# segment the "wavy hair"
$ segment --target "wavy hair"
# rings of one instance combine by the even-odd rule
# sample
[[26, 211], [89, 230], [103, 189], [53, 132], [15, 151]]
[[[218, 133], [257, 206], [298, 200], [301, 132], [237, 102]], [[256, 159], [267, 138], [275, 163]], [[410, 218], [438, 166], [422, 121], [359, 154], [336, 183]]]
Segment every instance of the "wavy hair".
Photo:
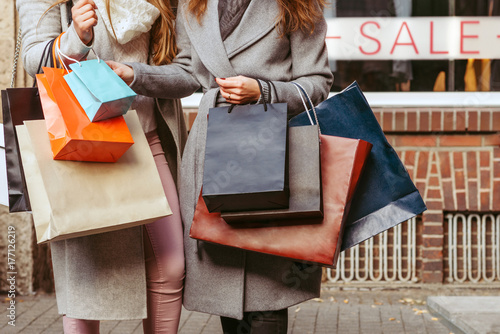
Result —
[[[328, 0], [276, 0], [280, 8], [280, 12], [276, 20], [276, 27], [280, 35], [281, 36], [299, 30], [299, 29], [305, 32], [313, 33], [315, 27], [315, 23], [319, 21], [323, 16], [323, 10], [328, 3]], [[200, 24], [201, 20], [207, 8], [207, 0], [189, 0], [188, 9], [195, 16]]]
[[[175, 38], [175, 27], [174, 23], [175, 19], [175, 15], [169, 0], [148, 0], [153, 5], [160, 11], [160, 15], [151, 28], [151, 48], [154, 64], [159, 65], [167, 64], [171, 62], [177, 53], [177, 48]], [[72, 0], [58, 0], [46, 10], [42, 16], [43, 17], [48, 11], [57, 6]], [[113, 33], [116, 37], [114, 30], [110, 13], [110, 0], [105, 0], [107, 14], [112, 26]]]

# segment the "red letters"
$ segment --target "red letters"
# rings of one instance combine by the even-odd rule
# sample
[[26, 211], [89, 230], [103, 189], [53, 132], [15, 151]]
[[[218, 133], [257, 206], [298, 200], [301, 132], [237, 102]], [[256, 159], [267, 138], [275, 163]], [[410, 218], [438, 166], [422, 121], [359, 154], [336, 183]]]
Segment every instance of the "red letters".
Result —
[[447, 54], [450, 52], [446, 51], [435, 51], [434, 48], [434, 22], [432, 21], [430, 21], [430, 53], [433, 54]]
[[461, 21], [460, 38], [460, 50], [461, 54], [479, 54], [479, 51], [465, 51], [464, 48], [464, 39], [467, 38], [478, 38], [478, 35], [464, 35], [464, 25], [467, 24], [478, 24], [481, 22], [477, 21]]
[[381, 44], [379, 40], [373, 37], [367, 35], [364, 31], [364, 27], [368, 24], [373, 24], [379, 29], [380, 29], [380, 25], [377, 22], [373, 21], [368, 21], [364, 23], [363, 23], [361, 27], [360, 26], [360, 31], [363, 37], [367, 38], [376, 42], [377, 44], [377, 48], [375, 51], [371, 52], [364, 51], [362, 47], [360, 45], [359, 48], [360, 52], [366, 55], [372, 55], [376, 54], [380, 51], [381, 47]]
[[[404, 21], [401, 26], [397, 36], [394, 44], [391, 50], [390, 54], [392, 55], [397, 45], [409, 45], [413, 46], [414, 49], [416, 54], [419, 54], [418, 50], [415, 43], [412, 35], [410, 31], [406, 22], [407, 21]], [[403, 27], [405, 27], [411, 40], [411, 43], [398, 43], [399, 38], [403, 29]]]

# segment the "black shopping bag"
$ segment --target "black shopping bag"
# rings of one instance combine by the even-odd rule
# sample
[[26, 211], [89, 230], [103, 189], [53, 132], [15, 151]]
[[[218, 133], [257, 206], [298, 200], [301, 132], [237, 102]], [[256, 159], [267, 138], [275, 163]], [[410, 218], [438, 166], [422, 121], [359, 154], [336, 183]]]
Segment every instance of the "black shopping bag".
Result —
[[31, 211], [19, 149], [15, 127], [17, 125], [22, 125], [24, 120], [34, 120], [43, 119], [43, 114], [37, 88], [10, 88], [1, 91], [2, 106], [4, 130], [8, 188], [9, 202], [9, 212], [16, 212]]
[[202, 196], [210, 212], [258, 210], [281, 208], [287, 208], [289, 197], [287, 171], [287, 104], [283, 103], [265, 104], [237, 105], [229, 107], [218, 107], [210, 109], [208, 119]]
[[[356, 82], [346, 89], [321, 103], [316, 108], [321, 130], [323, 134], [363, 140], [370, 142], [373, 146], [357, 189], [353, 198], [343, 237], [342, 250], [347, 249], [369, 238], [403, 222], [426, 210], [426, 205], [397, 154], [388, 142], [369, 105]], [[306, 113], [301, 113], [290, 120], [290, 126], [310, 124]]]
[[[290, 127], [288, 135], [289, 151], [289, 189], [290, 193], [289, 202], [289, 207], [283, 209], [225, 212], [221, 214], [222, 219], [228, 223], [244, 224], [248, 222], [261, 222], [266, 226], [270, 224], [285, 224], [289, 223], [300, 224], [303, 220], [307, 219], [307, 224], [311, 222], [311, 218], [323, 218], [321, 179], [320, 150], [318, 125], [310, 125], [308, 126]], [[320, 223], [321, 219], [317, 221]]]

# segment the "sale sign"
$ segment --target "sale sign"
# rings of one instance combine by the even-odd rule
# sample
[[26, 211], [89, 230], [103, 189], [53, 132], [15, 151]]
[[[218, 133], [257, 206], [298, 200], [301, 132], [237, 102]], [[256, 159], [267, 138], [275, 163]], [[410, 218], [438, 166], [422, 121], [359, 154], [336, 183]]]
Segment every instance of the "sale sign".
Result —
[[500, 58], [500, 17], [477, 17], [368, 17], [332, 18], [327, 20], [328, 26], [326, 41], [330, 60], [336, 60], [393, 60], [455, 59], [480, 58], [491, 59]]

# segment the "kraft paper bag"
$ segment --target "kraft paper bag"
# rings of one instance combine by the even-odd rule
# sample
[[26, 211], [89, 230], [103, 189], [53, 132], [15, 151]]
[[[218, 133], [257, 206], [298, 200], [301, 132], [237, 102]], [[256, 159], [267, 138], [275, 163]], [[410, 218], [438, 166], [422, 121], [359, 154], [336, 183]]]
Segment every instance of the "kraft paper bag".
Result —
[[97, 59], [74, 63], [69, 66], [72, 71], [63, 77], [69, 86], [87, 115], [92, 122], [100, 121], [125, 114], [128, 110], [134, 100], [136, 93], [117, 75], [110, 68], [103, 60]]
[[49, 141], [44, 121], [27, 121], [24, 125], [16, 126], [20, 148], [31, 204], [38, 243], [88, 235], [121, 229], [149, 223], [172, 214], [166, 198], [152, 154], [142, 129], [136, 112], [131, 110], [124, 116], [135, 142], [117, 163], [78, 162], [53, 160]]

